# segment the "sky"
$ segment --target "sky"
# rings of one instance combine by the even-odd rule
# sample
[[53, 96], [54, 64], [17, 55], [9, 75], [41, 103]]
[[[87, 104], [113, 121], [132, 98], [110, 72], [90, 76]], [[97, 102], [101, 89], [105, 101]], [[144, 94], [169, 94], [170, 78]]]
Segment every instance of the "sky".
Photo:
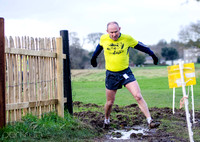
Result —
[[[43, 37], [56, 37], [60, 36], [60, 30], [68, 30], [69, 32], [76, 32], [81, 40], [91, 33], [98, 33], [96, 32], [106, 33], [106, 26], [109, 21], [117, 21], [121, 28], [121, 33], [128, 34], [137, 40], [149, 45], [157, 44], [160, 40], [165, 39], [168, 43], [172, 40], [179, 40], [178, 34], [182, 28], [200, 20], [199, 12], [200, 14], [200, 2], [196, 2], [195, 0], [0, 0], [0, 17], [3, 17], [5, 21], [5, 36], [20, 36]], [[84, 46], [85, 49], [91, 50], [94, 47], [88, 46]]]

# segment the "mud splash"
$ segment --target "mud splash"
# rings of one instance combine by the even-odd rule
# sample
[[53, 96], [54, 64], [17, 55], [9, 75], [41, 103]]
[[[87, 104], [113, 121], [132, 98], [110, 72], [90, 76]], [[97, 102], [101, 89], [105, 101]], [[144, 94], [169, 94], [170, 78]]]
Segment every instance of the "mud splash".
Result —
[[147, 135], [148, 135], [148, 131], [149, 129], [139, 126], [135, 126], [137, 127], [122, 129], [124, 130], [116, 130], [108, 132], [107, 137], [112, 140], [126, 140], [131, 139], [133, 140], [134, 138], [141, 139], [141, 141], [143, 137]]

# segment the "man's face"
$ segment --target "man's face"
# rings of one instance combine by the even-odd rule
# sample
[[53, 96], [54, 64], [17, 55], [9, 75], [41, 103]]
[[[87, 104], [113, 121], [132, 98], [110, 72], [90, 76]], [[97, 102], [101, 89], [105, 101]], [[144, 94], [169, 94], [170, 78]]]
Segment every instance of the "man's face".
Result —
[[120, 27], [118, 25], [114, 24], [110, 24], [107, 29], [107, 31], [111, 39], [115, 41], [119, 38], [120, 34]]

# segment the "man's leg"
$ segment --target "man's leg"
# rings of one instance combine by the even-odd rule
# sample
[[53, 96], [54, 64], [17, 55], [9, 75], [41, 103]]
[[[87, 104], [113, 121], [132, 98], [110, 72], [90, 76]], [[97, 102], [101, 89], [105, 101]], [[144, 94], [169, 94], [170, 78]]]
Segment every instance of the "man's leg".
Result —
[[147, 105], [141, 94], [140, 88], [137, 82], [138, 81], [134, 81], [132, 82], [131, 82], [127, 84], [126, 85], [127, 88], [131, 93], [134, 97], [138, 103], [139, 107], [146, 117], [147, 119], [148, 125], [149, 123], [149, 128], [155, 128], [159, 126], [161, 124], [158, 122], [154, 122], [152, 119]]
[[138, 103], [139, 107], [146, 117], [147, 119], [148, 125], [149, 123], [149, 128], [155, 128], [159, 126], [161, 124], [158, 122], [154, 122], [152, 119], [147, 105], [141, 94], [140, 88], [137, 82], [138, 81], [134, 81], [132, 82], [131, 82], [127, 84], [126, 85], [127, 88], [131, 93], [134, 97]]
[[110, 90], [106, 88], [106, 103], [104, 108], [105, 110], [105, 119], [109, 119], [110, 118], [110, 114], [112, 109], [112, 107], [114, 103], [115, 97], [115, 93], [116, 95], [117, 90]]
[[139, 107], [146, 117], [146, 118], [150, 118], [151, 116], [147, 105], [141, 94], [140, 88], [137, 81], [132, 81], [134, 82], [131, 82], [127, 84], [126, 83], [126, 87], [134, 97], [136, 100], [139, 106]]

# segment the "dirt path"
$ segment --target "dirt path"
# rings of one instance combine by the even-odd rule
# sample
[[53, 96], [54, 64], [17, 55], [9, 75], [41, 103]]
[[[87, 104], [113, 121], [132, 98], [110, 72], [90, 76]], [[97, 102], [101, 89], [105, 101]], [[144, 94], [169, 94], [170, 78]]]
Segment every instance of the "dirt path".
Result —
[[[93, 127], [97, 129], [99, 133], [104, 133], [103, 137], [99, 138], [93, 141], [105, 141], [109, 142], [118, 141], [134, 141], [138, 142], [142, 141], [153, 142], [171, 142], [176, 141], [185, 142], [189, 141], [188, 137], [188, 133], [187, 124], [185, 118], [185, 110], [175, 110], [175, 114], [172, 113], [172, 109], [168, 108], [151, 108], [150, 111], [152, 116], [154, 120], [161, 123], [160, 127], [153, 129], [148, 129], [145, 118], [141, 112], [137, 104], [132, 104], [127, 106], [121, 107], [114, 105], [111, 115], [111, 125], [109, 130], [102, 129], [103, 125], [104, 115], [103, 110], [103, 106], [99, 106], [95, 104], [84, 104], [81, 102], [74, 102], [73, 106], [85, 111], [75, 112], [74, 116], [78, 118], [85, 123], [89, 124]], [[194, 138], [195, 142], [200, 141], [200, 136], [198, 136], [200, 133], [200, 111], [196, 111], [195, 114], [197, 122], [192, 128], [194, 133]], [[119, 139], [123, 136], [122, 132], [118, 132], [115, 130], [122, 130], [127, 132], [131, 130], [139, 131], [141, 128], [144, 132], [135, 133], [131, 133], [130, 138], [126, 139]]]

